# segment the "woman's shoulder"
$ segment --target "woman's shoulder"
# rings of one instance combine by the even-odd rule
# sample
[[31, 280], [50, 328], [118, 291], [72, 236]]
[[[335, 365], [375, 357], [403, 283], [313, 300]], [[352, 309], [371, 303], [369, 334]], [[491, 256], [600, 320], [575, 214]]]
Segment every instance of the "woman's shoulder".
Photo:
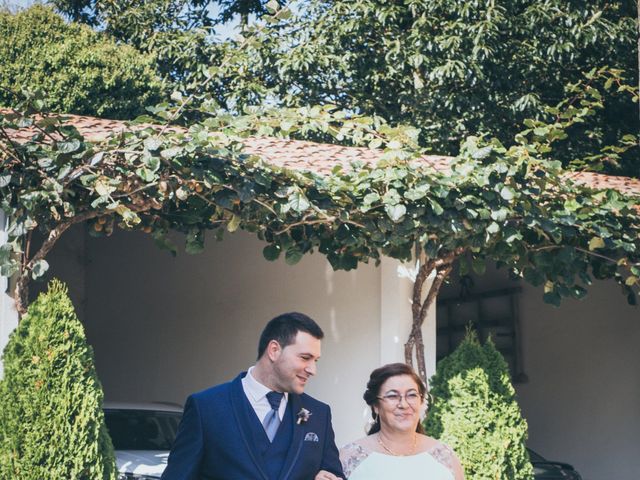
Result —
[[345, 456], [360, 455], [368, 455], [372, 450], [370, 444], [370, 439], [367, 437], [363, 437], [363, 438], [356, 440], [345, 445], [339, 449], [341, 457]]
[[453, 473], [455, 478], [461, 478], [458, 476], [461, 469], [460, 462], [453, 449], [445, 443], [437, 439], [424, 435], [423, 434], [422, 451], [427, 453]]
[[339, 451], [340, 455], [340, 460], [342, 464], [345, 475], [348, 478], [358, 465], [368, 457], [372, 451], [370, 447], [370, 440], [367, 436], [344, 445]]

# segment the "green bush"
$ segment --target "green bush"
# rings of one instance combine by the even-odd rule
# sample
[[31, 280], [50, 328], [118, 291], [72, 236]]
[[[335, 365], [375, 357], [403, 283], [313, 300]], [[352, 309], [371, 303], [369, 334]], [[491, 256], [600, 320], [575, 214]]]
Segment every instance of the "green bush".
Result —
[[468, 332], [466, 338], [454, 352], [439, 363], [436, 374], [431, 380], [431, 392], [435, 399], [425, 422], [425, 428], [429, 434], [444, 441], [454, 449], [462, 462], [467, 480], [517, 480], [532, 479], [533, 471], [525, 447], [527, 427], [515, 398], [515, 392], [510, 382], [507, 364], [490, 339], [484, 346], [480, 344], [474, 332]]
[[155, 74], [149, 58], [131, 47], [117, 44], [105, 35], [95, 32], [88, 27], [67, 23], [50, 9], [39, 4], [17, 14], [0, 13], [0, 104], [10, 106], [15, 100], [15, 89], [22, 88], [44, 91], [46, 104], [54, 111], [123, 119], [132, 118], [144, 112], [144, 106], [157, 103], [161, 98], [161, 83]]
[[113, 447], [105, 426], [102, 408], [103, 393], [94, 368], [92, 349], [87, 345], [82, 325], [76, 316], [65, 286], [54, 279], [46, 293], [38, 297], [11, 336], [3, 357], [5, 378], [0, 382], [0, 480], [114, 480], [116, 474]]

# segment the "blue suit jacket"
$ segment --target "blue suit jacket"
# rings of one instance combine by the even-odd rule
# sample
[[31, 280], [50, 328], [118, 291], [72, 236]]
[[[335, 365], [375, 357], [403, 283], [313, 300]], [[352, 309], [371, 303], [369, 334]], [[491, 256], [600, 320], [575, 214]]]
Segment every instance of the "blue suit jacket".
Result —
[[[183, 417], [162, 480], [269, 480], [251, 432], [250, 420], [257, 421], [248, 416], [256, 413], [246, 407], [246, 399], [241, 381], [245, 372], [231, 381], [192, 395], [187, 399]], [[313, 480], [318, 471], [324, 469], [344, 478], [334, 438], [329, 406], [307, 395], [288, 394], [290, 405], [295, 416], [303, 407], [312, 413], [306, 422], [294, 425], [293, 438], [279, 480]]]

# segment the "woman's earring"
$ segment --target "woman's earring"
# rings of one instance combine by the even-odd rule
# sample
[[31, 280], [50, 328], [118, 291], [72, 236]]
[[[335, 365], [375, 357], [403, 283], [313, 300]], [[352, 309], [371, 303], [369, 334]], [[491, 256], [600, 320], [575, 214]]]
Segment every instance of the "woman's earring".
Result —
[[375, 411], [373, 411], [372, 414], [372, 419], [374, 424], [378, 422], [379, 416], [379, 414]]

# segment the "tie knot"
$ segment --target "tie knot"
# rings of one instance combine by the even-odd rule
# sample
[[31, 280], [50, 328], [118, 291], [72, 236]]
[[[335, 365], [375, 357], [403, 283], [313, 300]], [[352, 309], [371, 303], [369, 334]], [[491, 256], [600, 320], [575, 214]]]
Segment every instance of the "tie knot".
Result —
[[267, 392], [266, 396], [272, 409], [274, 410], [278, 410], [282, 399], [284, 395], [283, 393], [279, 392], [272, 391], [268, 393]]

